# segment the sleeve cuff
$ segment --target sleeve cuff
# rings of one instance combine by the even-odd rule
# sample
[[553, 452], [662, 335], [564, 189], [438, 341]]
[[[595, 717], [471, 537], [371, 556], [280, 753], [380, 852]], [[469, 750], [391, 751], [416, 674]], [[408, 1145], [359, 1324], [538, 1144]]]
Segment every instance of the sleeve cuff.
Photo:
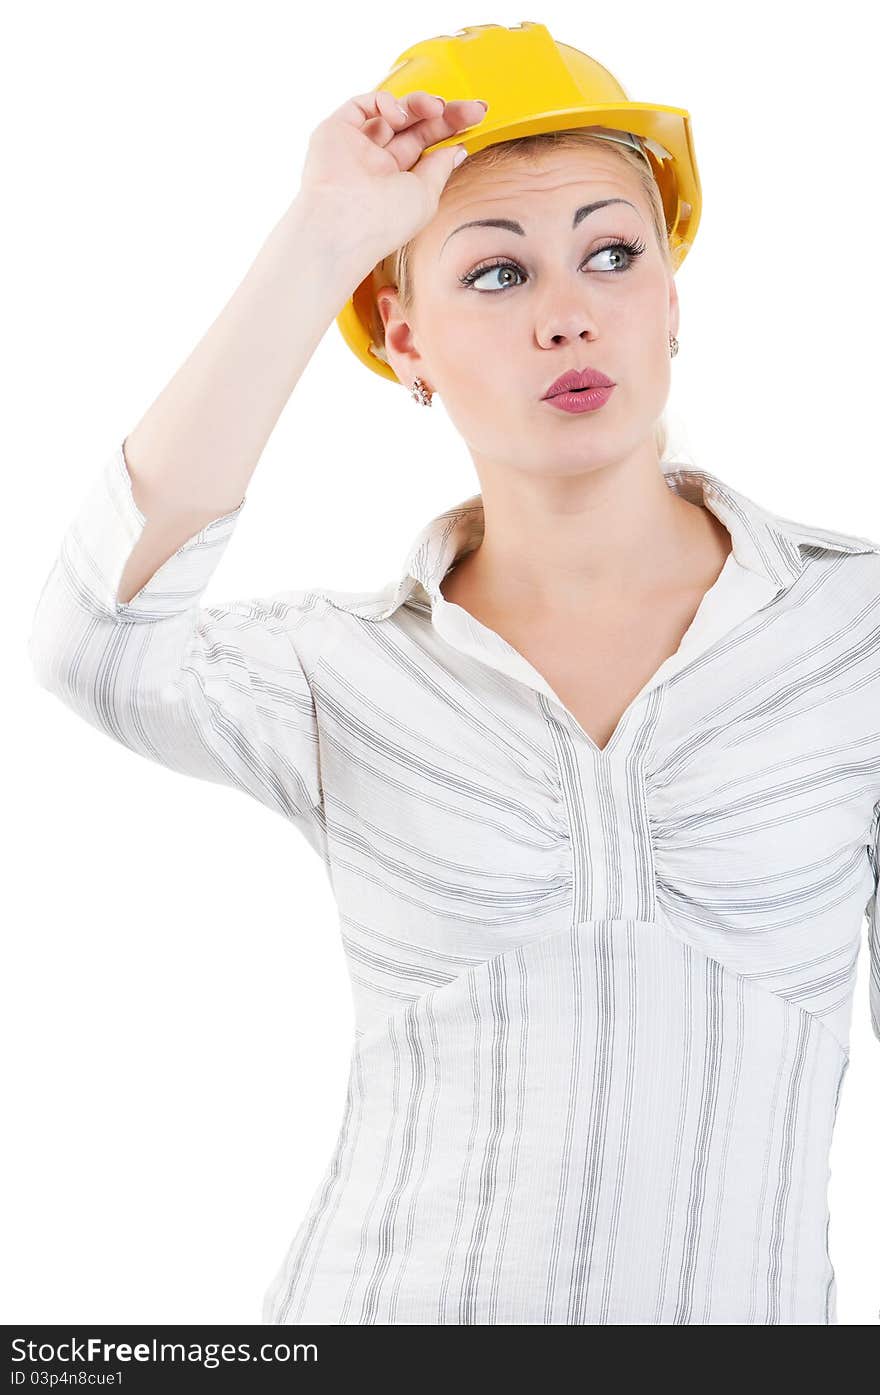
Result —
[[122, 443], [104, 465], [69, 529], [63, 545], [71, 575], [79, 580], [82, 601], [97, 612], [137, 620], [154, 620], [185, 612], [198, 602], [222, 556], [246, 502], [246, 496], [235, 509], [212, 520], [184, 542], [153, 574], [136, 595], [127, 602], [117, 601], [118, 588], [128, 559], [148, 520], [135, 501]]

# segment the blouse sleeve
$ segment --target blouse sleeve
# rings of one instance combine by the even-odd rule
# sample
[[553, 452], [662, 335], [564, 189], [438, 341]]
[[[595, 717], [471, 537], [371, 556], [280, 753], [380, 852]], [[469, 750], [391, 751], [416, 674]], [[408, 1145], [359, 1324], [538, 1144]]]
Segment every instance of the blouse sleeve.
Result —
[[877, 886], [880, 879], [880, 801], [875, 807], [870, 841], [868, 845], [868, 853], [874, 877], [874, 887], [866, 906], [867, 931], [869, 962], [869, 1006], [872, 1028], [875, 1036], [880, 1040], [880, 891]]
[[230, 539], [245, 503], [212, 521], [184, 542], [127, 603], [116, 599], [124, 567], [147, 521], [135, 502], [122, 445], [107, 462], [69, 528], [38, 599], [27, 648], [38, 682], [86, 721], [132, 751], [184, 774], [237, 788], [294, 823], [323, 858], [325, 845], [316, 715], [310, 680], [301, 656], [302, 636], [318, 619], [314, 596], [300, 591], [200, 608], [200, 598]]

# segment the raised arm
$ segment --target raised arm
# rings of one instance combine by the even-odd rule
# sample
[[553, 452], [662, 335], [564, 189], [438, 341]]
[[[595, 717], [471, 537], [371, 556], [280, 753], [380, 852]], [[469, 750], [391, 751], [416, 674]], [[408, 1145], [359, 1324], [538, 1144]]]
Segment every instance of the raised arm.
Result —
[[182, 773], [237, 787], [299, 825], [317, 851], [322, 851], [321, 784], [311, 674], [323, 606], [307, 593], [290, 593], [204, 608], [199, 602], [241, 515], [248, 482], [281, 409], [319, 341], [357, 282], [365, 255], [358, 264], [318, 205], [297, 201], [273, 231], [229, 303], [129, 437], [109, 456], [70, 525], [38, 601], [28, 644], [37, 681], [81, 717], [130, 749]]
[[118, 600], [129, 601], [153, 573], [187, 538], [214, 520], [238, 508], [272, 430], [315, 349], [354, 288], [369, 270], [369, 254], [337, 233], [335, 222], [316, 201], [299, 195], [273, 229], [238, 288], [209, 329], [123, 443], [136, 503], [148, 521], [128, 560], [119, 587]]
[[408, 96], [401, 107], [390, 93], [379, 90], [350, 99], [317, 126], [310, 139], [300, 192], [265, 242], [243, 281], [185, 362], [123, 443], [136, 501], [148, 522], [123, 572], [118, 599], [127, 601], [184, 540], [204, 525], [238, 507], [273, 428], [320, 339], [357, 286], [388, 253], [404, 243], [432, 216], [454, 163], [454, 148], [446, 147], [423, 156], [426, 146], [446, 138], [485, 115], [479, 101], [443, 102], [419, 91]]
[[204, 608], [200, 600], [238, 521], [252, 473], [281, 411], [322, 336], [358, 284], [433, 208], [453, 163], [447, 147], [428, 157], [418, 175], [404, 171], [430, 142], [445, 138], [472, 112], [439, 118], [428, 94], [414, 94], [412, 110], [389, 125], [377, 111], [399, 111], [390, 93], [373, 93], [349, 101], [314, 131], [300, 194], [271, 233], [227, 305], [133, 431], [109, 456], [69, 528], [37, 603], [28, 643], [38, 681], [84, 719], [133, 751], [181, 772], [241, 789], [299, 825], [319, 851], [323, 846], [322, 788], [313, 678], [332, 608], [315, 593], [300, 590]]

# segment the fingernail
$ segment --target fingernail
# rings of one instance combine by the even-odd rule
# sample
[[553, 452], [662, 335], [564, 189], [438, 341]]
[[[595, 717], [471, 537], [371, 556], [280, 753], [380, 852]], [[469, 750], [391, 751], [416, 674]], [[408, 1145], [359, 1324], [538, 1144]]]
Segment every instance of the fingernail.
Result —
[[481, 99], [476, 99], [484, 108], [484, 110], [488, 110], [488, 103], [487, 103]]
[[467, 150], [462, 146], [458, 146], [453, 161], [453, 167], [457, 167], [467, 156]]

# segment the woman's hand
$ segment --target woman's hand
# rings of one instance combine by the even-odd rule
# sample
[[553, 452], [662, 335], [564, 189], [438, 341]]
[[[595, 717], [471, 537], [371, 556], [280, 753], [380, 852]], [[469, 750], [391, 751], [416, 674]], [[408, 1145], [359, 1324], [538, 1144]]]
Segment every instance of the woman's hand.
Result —
[[448, 147], [423, 155], [426, 148], [478, 123], [485, 116], [484, 103], [476, 99], [448, 101], [422, 91], [411, 92], [399, 100], [381, 88], [350, 99], [317, 126], [310, 137], [300, 192], [305, 201], [316, 200], [324, 216], [339, 218], [340, 233], [350, 242], [355, 237], [369, 253], [370, 261], [377, 263], [415, 236], [433, 218], [444, 186], [455, 165], [456, 147]]

